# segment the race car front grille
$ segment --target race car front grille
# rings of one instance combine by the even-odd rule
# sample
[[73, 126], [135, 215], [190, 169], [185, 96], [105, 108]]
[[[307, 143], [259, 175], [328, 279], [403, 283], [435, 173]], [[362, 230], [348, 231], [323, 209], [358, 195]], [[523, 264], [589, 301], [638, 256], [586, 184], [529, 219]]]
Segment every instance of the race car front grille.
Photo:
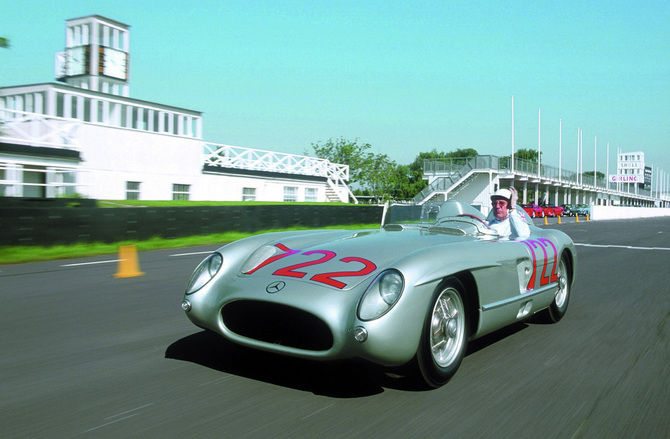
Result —
[[256, 340], [305, 350], [322, 351], [330, 349], [333, 345], [333, 337], [327, 325], [313, 314], [288, 306], [272, 303], [257, 301], [239, 300], [227, 304], [222, 310], [223, 323], [229, 330], [239, 335]]

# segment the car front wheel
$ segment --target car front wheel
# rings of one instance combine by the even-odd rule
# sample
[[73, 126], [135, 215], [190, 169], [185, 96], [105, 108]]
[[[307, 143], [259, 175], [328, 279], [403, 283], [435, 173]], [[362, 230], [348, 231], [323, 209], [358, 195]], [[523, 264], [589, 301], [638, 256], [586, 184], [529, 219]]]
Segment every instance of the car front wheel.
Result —
[[466, 350], [468, 333], [468, 319], [464, 297], [464, 286], [456, 279], [451, 279], [440, 287], [436, 291], [425, 319], [422, 338], [417, 353], [417, 359], [420, 372], [424, 381], [429, 387], [436, 388], [448, 382], [460, 366]]

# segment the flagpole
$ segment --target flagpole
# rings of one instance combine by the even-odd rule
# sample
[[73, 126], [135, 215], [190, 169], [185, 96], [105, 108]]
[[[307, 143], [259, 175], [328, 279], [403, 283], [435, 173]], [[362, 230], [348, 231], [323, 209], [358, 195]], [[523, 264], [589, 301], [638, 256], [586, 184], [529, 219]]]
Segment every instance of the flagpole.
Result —
[[561, 183], [562, 179], [562, 119], [559, 119], [559, 183]]
[[541, 177], [541, 109], [538, 109], [538, 177], [542, 178]]
[[594, 145], [594, 185], [597, 189], [597, 136], [595, 136]]
[[579, 144], [580, 132], [580, 128], [577, 128], [577, 156], [576, 171], [577, 173], [576, 178], [576, 182], [578, 186], [579, 184], [579, 165], [580, 161], [579, 150]]
[[607, 153], [606, 168], [606, 178], [607, 184], [606, 189], [608, 190], [610, 189], [609, 178], [609, 162], [610, 158], [609, 153], [609, 142], [607, 142], [606, 155]]
[[513, 175], [515, 171], [515, 161], [514, 157], [515, 153], [515, 143], [514, 122], [514, 96], [513, 94], [511, 100], [512, 120], [511, 118], [512, 125], [511, 129], [512, 137], [512, 142], [511, 167], [511, 171]]

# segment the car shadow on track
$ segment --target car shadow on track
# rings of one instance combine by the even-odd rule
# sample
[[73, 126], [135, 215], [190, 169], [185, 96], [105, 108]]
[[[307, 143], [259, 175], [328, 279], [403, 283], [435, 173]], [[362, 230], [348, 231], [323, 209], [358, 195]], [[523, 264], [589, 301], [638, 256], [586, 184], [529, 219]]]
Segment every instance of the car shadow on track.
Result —
[[530, 325], [527, 323], [541, 323], [541, 320], [536, 320], [533, 316], [530, 320], [518, 322], [491, 333], [483, 336], [468, 343], [466, 356], [473, 354], [497, 342], [513, 335], [527, 328]]
[[165, 358], [192, 362], [218, 371], [300, 390], [309, 391], [315, 394], [343, 398], [352, 398], [382, 393], [384, 385], [382, 375], [371, 365], [351, 361], [343, 362], [320, 362], [281, 356], [236, 345], [209, 331], [203, 331], [183, 338], [170, 345], [165, 352]]
[[[385, 388], [408, 391], [417, 391], [428, 390], [416, 378], [406, 375], [404, 370], [389, 371], [365, 362], [347, 361], [320, 362], [283, 356], [251, 349], [236, 345], [209, 331], [201, 331], [178, 340], [170, 345], [165, 352], [165, 358], [190, 362], [222, 372], [299, 390], [307, 391], [320, 395], [337, 398], [352, 398], [376, 395], [383, 392]], [[519, 332], [528, 327], [527, 322], [519, 322], [475, 340], [469, 343], [466, 355], [470, 355]]]

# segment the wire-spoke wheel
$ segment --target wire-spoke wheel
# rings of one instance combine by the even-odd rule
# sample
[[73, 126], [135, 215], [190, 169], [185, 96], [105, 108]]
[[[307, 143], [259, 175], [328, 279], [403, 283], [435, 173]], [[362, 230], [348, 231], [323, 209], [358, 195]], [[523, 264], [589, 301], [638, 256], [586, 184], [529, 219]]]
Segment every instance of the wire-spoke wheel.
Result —
[[558, 281], [558, 286], [556, 291], [554, 300], [548, 309], [548, 313], [549, 317], [552, 322], [558, 322], [566, 313], [570, 296], [570, 274], [568, 271], [568, 264], [564, 255], [560, 260], [557, 271]]
[[425, 383], [431, 387], [438, 387], [446, 383], [455, 373], [462, 361], [467, 343], [468, 329], [468, 320], [464, 298], [464, 289], [461, 283], [456, 279], [452, 279], [437, 290], [426, 317], [421, 344], [417, 353], [418, 366]]

